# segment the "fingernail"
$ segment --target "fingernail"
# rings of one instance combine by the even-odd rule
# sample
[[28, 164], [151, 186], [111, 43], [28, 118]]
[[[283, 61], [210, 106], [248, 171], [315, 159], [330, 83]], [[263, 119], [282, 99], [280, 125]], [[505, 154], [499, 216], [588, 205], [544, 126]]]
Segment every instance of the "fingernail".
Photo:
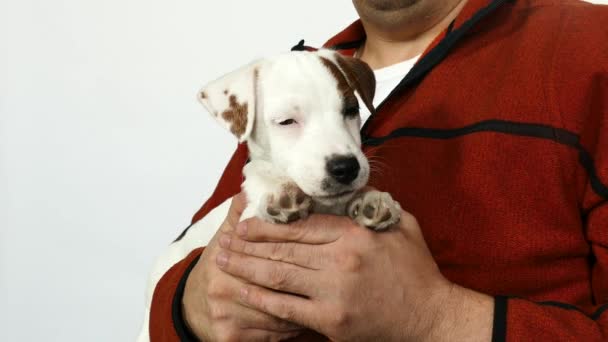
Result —
[[228, 256], [225, 252], [221, 252], [217, 255], [216, 260], [216, 262], [219, 267], [223, 267], [227, 264], [228, 260]]
[[245, 222], [241, 222], [237, 224], [236, 230], [238, 235], [243, 237], [244, 236], [247, 234], [247, 225]]
[[230, 235], [226, 234], [222, 234], [220, 237], [219, 242], [220, 246], [224, 248], [228, 248], [229, 247], [231, 242], [231, 238]]

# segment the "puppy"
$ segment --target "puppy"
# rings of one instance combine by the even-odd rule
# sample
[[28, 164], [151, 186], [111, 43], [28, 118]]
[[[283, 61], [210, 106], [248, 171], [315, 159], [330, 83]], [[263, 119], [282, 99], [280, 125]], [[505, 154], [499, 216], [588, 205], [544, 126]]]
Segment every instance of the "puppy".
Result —
[[270, 222], [285, 223], [304, 218], [313, 212], [349, 216], [360, 225], [375, 230], [383, 230], [398, 222], [401, 208], [388, 193], [375, 191], [362, 191], [369, 178], [369, 164], [361, 149], [359, 102], [355, 93], [373, 114], [372, 101], [375, 89], [374, 74], [367, 64], [357, 59], [342, 56], [330, 50], [321, 50], [314, 52], [292, 52], [256, 61], [212, 82], [201, 90], [199, 99], [213, 117], [242, 142], [246, 142], [250, 153], [250, 160], [244, 169], [245, 180], [243, 185], [248, 201], [242, 219], [256, 216]]

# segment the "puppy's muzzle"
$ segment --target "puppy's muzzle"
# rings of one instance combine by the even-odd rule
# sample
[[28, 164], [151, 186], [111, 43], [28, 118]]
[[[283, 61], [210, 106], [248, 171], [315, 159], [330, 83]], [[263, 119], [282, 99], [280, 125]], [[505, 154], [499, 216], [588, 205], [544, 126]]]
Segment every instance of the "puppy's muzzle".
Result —
[[360, 166], [358, 161], [356, 157], [352, 155], [344, 155], [340, 156], [334, 156], [326, 162], [326, 170], [329, 176], [340, 184], [347, 185], [351, 184], [357, 177], [360, 170]]

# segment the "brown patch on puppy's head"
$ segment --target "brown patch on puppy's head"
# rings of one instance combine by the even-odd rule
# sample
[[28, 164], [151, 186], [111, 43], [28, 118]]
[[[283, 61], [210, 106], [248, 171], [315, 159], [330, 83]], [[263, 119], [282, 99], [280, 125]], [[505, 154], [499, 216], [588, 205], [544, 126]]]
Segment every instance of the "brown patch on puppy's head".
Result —
[[349, 116], [358, 115], [358, 110], [354, 112], [352, 108], [358, 109], [358, 102], [353, 89], [350, 85], [345, 76], [337, 65], [332, 61], [324, 57], [320, 57], [322, 64], [328, 69], [332, 76], [336, 79], [339, 93], [343, 96], [343, 114], [348, 117]]
[[332, 61], [324, 57], [320, 57], [321, 60], [325, 67], [327, 67], [332, 75], [336, 80], [338, 84], [338, 89], [341, 93], [345, 93], [352, 90], [348, 82], [342, 73], [337, 65]]
[[342, 69], [351, 86], [355, 88], [364, 103], [371, 113], [374, 113], [375, 109], [373, 105], [373, 99], [375, 94], [376, 84], [375, 77], [372, 69], [364, 62], [359, 59], [340, 55], [341, 54], [336, 54], [336, 59], [340, 68]]
[[[352, 106], [357, 104], [357, 100], [354, 94], [355, 90], [359, 96], [371, 113], [375, 111], [373, 104], [373, 99], [375, 92], [375, 79], [372, 69], [364, 62], [354, 58], [342, 56], [335, 52], [336, 63], [325, 57], [320, 57], [322, 62], [329, 70], [332, 75], [336, 80], [338, 84], [338, 90], [344, 97], [344, 106], [346, 110]], [[355, 115], [347, 112], [345, 115]]]

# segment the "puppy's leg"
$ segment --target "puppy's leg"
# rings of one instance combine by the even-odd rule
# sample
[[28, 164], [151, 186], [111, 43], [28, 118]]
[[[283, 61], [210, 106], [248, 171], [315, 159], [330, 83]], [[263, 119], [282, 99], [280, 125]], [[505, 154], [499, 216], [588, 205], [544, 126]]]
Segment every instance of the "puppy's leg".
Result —
[[280, 223], [288, 223], [302, 218], [306, 218], [310, 212], [312, 207], [312, 199], [307, 195], [288, 177], [276, 170], [270, 163], [263, 161], [252, 161], [245, 166], [244, 171], [246, 179], [243, 186], [248, 198], [248, 205], [243, 214], [243, 219], [246, 218], [256, 216], [269, 222]]
[[390, 194], [386, 192], [374, 191], [360, 192], [347, 204], [347, 215], [360, 225], [377, 231], [384, 230], [399, 222], [401, 209], [400, 205], [397, 201], [393, 200]]

